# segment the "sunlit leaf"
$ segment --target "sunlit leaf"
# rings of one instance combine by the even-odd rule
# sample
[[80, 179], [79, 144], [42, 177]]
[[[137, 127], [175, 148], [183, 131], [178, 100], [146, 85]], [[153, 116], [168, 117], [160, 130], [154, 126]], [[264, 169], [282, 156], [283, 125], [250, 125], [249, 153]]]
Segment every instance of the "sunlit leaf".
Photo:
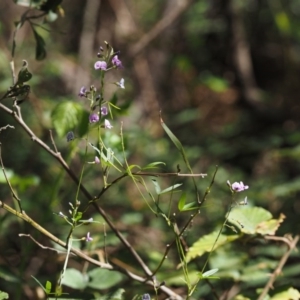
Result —
[[212, 269], [208, 271], [207, 271], [202, 274], [201, 275], [202, 278], [207, 277], [209, 277], [218, 272], [220, 270], [217, 268], [213, 269]]
[[176, 189], [183, 184], [176, 184], [163, 190], [159, 192], [159, 196], [160, 195], [173, 192], [179, 192], [174, 190]]
[[184, 191], [181, 196], [178, 203], [178, 207], [179, 211], [182, 211], [185, 205], [186, 201], [186, 194]]
[[300, 299], [300, 294], [299, 290], [296, 289], [292, 287], [291, 286], [288, 290], [278, 293], [271, 297], [270, 300], [296, 300]]
[[87, 273], [89, 274], [90, 280], [88, 284], [89, 287], [97, 289], [106, 289], [112, 287], [120, 282], [123, 278], [123, 277], [119, 272], [111, 271], [104, 269], [100, 268], [96, 268]]
[[103, 296], [97, 297], [96, 300], [121, 300], [123, 299], [122, 294], [126, 291], [123, 289], [118, 289], [117, 291], [113, 291]]
[[161, 190], [160, 186], [156, 179], [152, 179], [152, 181], [154, 185], [157, 196], [158, 195], [160, 194]]
[[0, 291], [0, 300], [7, 299], [9, 299], [9, 295], [6, 293], [2, 291]]
[[151, 163], [143, 167], [142, 170], [150, 169], [154, 169], [158, 167], [156, 166], [163, 165], [167, 165], [163, 162], [154, 162], [152, 163]]
[[186, 256], [186, 262], [188, 262], [193, 259], [202, 255], [207, 252], [212, 252], [210, 251], [215, 250], [219, 247], [223, 245], [233, 241], [240, 237], [238, 236], [240, 235], [230, 235], [220, 234], [219, 236], [219, 231], [215, 231], [211, 233], [202, 237], [195, 242], [189, 249]]
[[52, 113], [52, 121], [53, 125], [55, 128], [59, 137], [61, 137], [65, 136], [68, 132], [72, 130], [79, 125], [82, 118], [87, 114], [80, 104], [70, 101], [63, 101], [58, 104], [54, 109]]
[[62, 284], [72, 288], [75, 289], [84, 289], [88, 284], [88, 277], [77, 270], [72, 268], [69, 268], [65, 270], [64, 276], [62, 280]]
[[241, 232], [248, 234], [258, 234], [256, 233], [265, 234], [269, 234], [276, 231], [279, 225], [284, 219], [283, 215], [279, 220], [271, 220], [272, 214], [268, 211], [260, 207], [240, 207], [234, 209], [229, 216], [228, 221], [233, 224], [240, 229]]

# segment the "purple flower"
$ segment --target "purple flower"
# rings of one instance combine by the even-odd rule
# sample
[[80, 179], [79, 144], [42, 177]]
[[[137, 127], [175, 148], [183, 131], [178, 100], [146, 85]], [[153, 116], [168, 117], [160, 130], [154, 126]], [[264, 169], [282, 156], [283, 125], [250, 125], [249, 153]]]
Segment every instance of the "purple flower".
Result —
[[105, 119], [104, 124], [104, 128], [109, 129], [113, 128], [113, 127], [107, 119]]
[[88, 232], [86, 238], [85, 237], [86, 242], [89, 242], [93, 240], [94, 239], [90, 236], [90, 232]]
[[104, 61], [98, 61], [94, 64], [94, 67], [97, 71], [98, 69], [102, 70], [106, 70], [107, 68], [107, 63]]
[[235, 182], [231, 185], [228, 179], [227, 183], [231, 188], [234, 192], [240, 192], [245, 190], [249, 188], [249, 186], [245, 185], [244, 185], [242, 181], [240, 183], [236, 182]]
[[118, 68], [122, 68], [123, 66], [122, 67], [122, 62], [119, 60], [117, 55], [115, 55], [112, 59], [112, 64]]
[[102, 108], [101, 106], [101, 115], [106, 116], [108, 114], [108, 110], [107, 107], [103, 106]]
[[95, 123], [99, 121], [99, 118], [98, 114], [94, 113], [92, 113], [89, 117], [89, 122], [91, 123]]
[[87, 96], [86, 95], [87, 90], [86, 89], [84, 86], [82, 86], [78, 95], [78, 96], [83, 97]]
[[100, 162], [100, 159], [96, 156], [95, 157], [94, 163], [97, 164], [101, 163]]

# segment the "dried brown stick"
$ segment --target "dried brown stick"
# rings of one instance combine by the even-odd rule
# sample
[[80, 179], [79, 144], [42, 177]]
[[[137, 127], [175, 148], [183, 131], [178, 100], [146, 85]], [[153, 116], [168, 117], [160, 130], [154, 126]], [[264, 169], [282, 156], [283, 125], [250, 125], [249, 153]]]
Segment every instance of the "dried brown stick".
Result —
[[262, 292], [258, 298], [258, 300], [262, 300], [265, 299], [266, 296], [271, 288], [273, 288], [273, 285], [276, 279], [280, 274], [282, 270], [282, 269], [291, 253], [295, 248], [298, 242], [299, 238], [299, 236], [295, 236], [295, 238], [291, 240], [289, 244], [289, 248], [287, 252], [283, 255], [277, 267], [270, 277]]

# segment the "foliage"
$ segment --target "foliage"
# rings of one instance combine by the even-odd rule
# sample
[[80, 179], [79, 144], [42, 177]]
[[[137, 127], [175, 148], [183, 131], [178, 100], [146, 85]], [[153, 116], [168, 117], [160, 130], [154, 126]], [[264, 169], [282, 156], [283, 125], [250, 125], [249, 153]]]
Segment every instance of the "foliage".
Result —
[[[294, 252], [299, 237], [285, 234], [298, 232], [294, 214], [299, 209], [295, 200], [298, 192], [298, 153], [297, 84], [291, 89], [297, 75], [296, 59], [289, 57], [294, 67], [287, 70], [286, 79], [277, 61], [280, 51], [271, 55], [267, 50], [270, 42], [282, 48], [284, 53], [292, 53], [300, 41], [296, 27], [297, 2], [291, 1], [287, 4], [270, 4], [228, 1], [224, 4], [200, 1], [172, 8], [160, 2], [154, 3], [142, 1], [128, 4], [130, 9], [138, 12], [140, 26], [132, 36], [132, 25], [127, 18], [127, 26], [108, 38], [122, 51], [116, 51], [108, 41], [100, 47], [96, 57], [87, 57], [93, 63], [88, 72], [81, 71], [75, 76], [74, 59], [67, 51], [78, 52], [79, 60], [87, 62], [83, 46], [95, 43], [82, 38], [86, 45], [74, 47], [81, 24], [81, 4], [66, 1], [13, 1], [24, 9], [12, 33], [11, 62], [2, 75], [0, 109], [1, 167], [0, 222], [1, 230], [0, 243], [4, 246], [0, 253], [7, 265], [0, 262], [0, 291], [0, 299], [15, 299], [34, 298], [40, 290], [49, 299], [69, 297], [80, 299], [237, 299], [298, 299], [300, 286], [297, 280], [299, 254]], [[234, 38], [236, 28], [242, 28], [245, 45], [262, 45], [262, 54], [253, 46], [252, 50], [254, 70], [246, 75], [253, 77], [255, 99], [249, 97], [247, 84], [240, 65], [232, 63], [238, 55], [238, 42]], [[114, 33], [110, 9], [103, 4], [100, 27]], [[133, 41], [142, 29], [147, 30], [160, 15], [162, 19], [136, 45]], [[66, 17], [74, 17], [72, 31], [62, 19], [66, 11]], [[162, 38], [154, 39], [159, 30], [164, 31], [168, 22], [173, 22]], [[271, 74], [266, 74], [265, 57], [273, 62]], [[23, 29], [33, 42], [20, 44]], [[125, 8], [112, 6], [119, 21]], [[174, 22], [176, 15], [186, 9], [181, 22]], [[288, 107], [283, 106], [282, 95], [289, 95]], [[249, 188], [241, 182], [229, 183], [227, 179], [247, 181]], [[81, 88], [71, 89], [76, 80], [80, 79]], [[16, 253], [20, 253], [20, 263], [13, 264]], [[141, 96], [134, 86], [136, 81], [141, 85]], [[34, 268], [36, 261], [42, 262], [40, 267]], [[69, 34], [60, 36], [65, 29]], [[153, 104], [160, 100], [160, 107]], [[127, 29], [129, 38], [124, 38]], [[8, 80], [11, 71], [13, 79]]]

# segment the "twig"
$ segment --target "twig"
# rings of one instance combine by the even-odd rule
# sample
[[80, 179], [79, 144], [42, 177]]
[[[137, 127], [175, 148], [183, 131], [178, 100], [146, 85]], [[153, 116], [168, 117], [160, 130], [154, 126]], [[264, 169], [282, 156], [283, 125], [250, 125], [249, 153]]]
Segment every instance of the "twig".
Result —
[[41, 248], [46, 250], [50, 250], [55, 252], [59, 254], [61, 254], [61, 253], [63, 254], [67, 252], [61, 251], [59, 250], [51, 247], [45, 246], [40, 243], [36, 240], [29, 234], [17, 234], [21, 237], [28, 237]]
[[177, 6], [168, 14], [162, 19], [156, 23], [153, 27], [148, 33], [144, 34], [142, 38], [128, 50], [131, 57], [134, 57], [154, 39], [163, 31], [177, 19], [184, 11], [187, 8], [191, 1], [189, 0], [182, 0], [180, 1], [175, 1], [177, 2]]
[[8, 128], [15, 129], [15, 127], [11, 125], [7, 124], [9, 125], [4, 126], [0, 128], [0, 134], [1, 132], [1, 131], [6, 130]]
[[[122, 234], [114, 225], [104, 210], [94, 202], [96, 198], [91, 195], [86, 189], [83, 184], [80, 183], [77, 177], [62, 157], [60, 152], [56, 152], [53, 150], [33, 133], [33, 132], [27, 125], [23, 120], [20, 107], [16, 106], [17, 112], [10, 109], [1, 103], [0, 104], [0, 108], [13, 117], [25, 131], [30, 137], [32, 141], [36, 142], [39, 145], [57, 160], [65, 170], [77, 186], [79, 186], [82, 193], [90, 202], [94, 208], [103, 218], [111, 229], [119, 239], [121, 242], [129, 251], [141, 267], [148, 278], [151, 278], [152, 273], [139, 255], [128, 241]], [[26, 218], [22, 213], [9, 211], [18, 216], [28, 222], [37, 229], [43, 233], [47, 236], [52, 240], [63, 247], [66, 247], [66, 243], [65, 243], [57, 238], [38, 224], [34, 222], [26, 215]], [[78, 250], [72, 248], [71, 252], [88, 261], [99, 266], [99, 262], [89, 257]], [[175, 293], [166, 287], [162, 287], [161, 290], [170, 295]], [[6, 207], [5, 204], [0, 201], [0, 207]], [[130, 278], [134, 279], [136, 275], [131, 274]], [[117, 179], [118, 180], [127, 176], [126, 174]], [[141, 278], [140, 282], [145, 282], [145, 278]], [[126, 274], [130, 274], [125, 269]], [[173, 298], [176, 299], [182, 299], [180, 298]]]
[[51, 141], [55, 150], [56, 153], [58, 153], [58, 151], [53, 137], [52, 130], [49, 130]]
[[0, 162], [3, 173], [6, 181], [8, 185], [14, 199], [16, 199], [19, 207], [20, 211], [22, 211], [21, 201], [18, 197], [13, 188], [7, 176], [3, 162], [2, 157], [2, 151], [1, 142], [0, 144]]
[[266, 296], [271, 288], [273, 288], [273, 285], [276, 279], [279, 275], [281, 273], [282, 269], [291, 253], [294, 250], [299, 239], [299, 236], [295, 236], [295, 238], [291, 240], [289, 244], [289, 248], [287, 252], [283, 255], [276, 269], [275, 270], [271, 275], [269, 280], [265, 286], [262, 292], [258, 298], [258, 300], [262, 300], [265, 299]]

